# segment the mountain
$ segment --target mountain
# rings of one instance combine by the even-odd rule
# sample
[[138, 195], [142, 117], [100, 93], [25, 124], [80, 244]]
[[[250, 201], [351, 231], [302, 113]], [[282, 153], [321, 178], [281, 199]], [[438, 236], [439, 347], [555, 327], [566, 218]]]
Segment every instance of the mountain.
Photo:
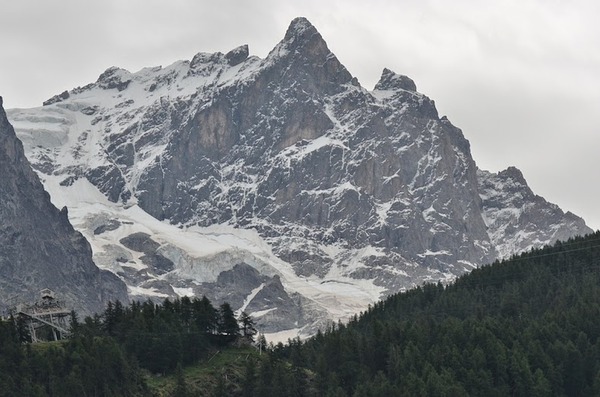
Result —
[[572, 236], [588, 234], [592, 231], [585, 226], [580, 218], [569, 212], [565, 213], [556, 205], [548, 202], [543, 198], [534, 194], [528, 186], [521, 172], [513, 166], [501, 172], [494, 173], [478, 170], [479, 193], [484, 205], [483, 217], [488, 229], [489, 236], [498, 258], [506, 258], [516, 253], [527, 251], [534, 247], [541, 247], [553, 241], [566, 241]]
[[263, 59], [250, 55], [245, 44], [227, 53], [198, 53], [189, 61], [180, 61], [166, 67], [145, 68], [135, 73], [113, 67], [102, 73], [96, 82], [56, 95], [39, 108], [14, 110], [9, 113], [31, 161], [56, 203], [69, 206], [72, 222], [93, 244], [96, 264], [117, 274], [128, 284], [131, 295], [139, 298], [205, 294], [214, 301], [229, 300], [233, 306], [253, 313], [261, 329], [270, 332], [303, 328], [308, 333], [325, 318], [346, 318], [384, 296], [427, 281], [447, 280], [496, 259], [553, 242], [557, 239], [592, 232], [581, 219], [534, 195], [518, 170], [511, 168], [497, 174], [478, 170], [463, 133], [445, 117], [440, 117], [432, 100], [418, 92], [413, 80], [385, 69], [373, 90], [364, 89], [328, 48], [318, 31], [303, 17], [291, 22], [283, 40]]
[[81, 233], [74, 230], [68, 219], [67, 209], [58, 210], [51, 202], [50, 198], [24, 154], [23, 148], [6, 116], [0, 97], [0, 186], [0, 310], [21, 303], [32, 303], [39, 299], [38, 292], [47, 287], [57, 292], [57, 297], [65, 302], [67, 306], [86, 314], [102, 311], [109, 300], [128, 300], [126, 285], [112, 273], [98, 268], [93, 264], [91, 247]]
[[[447, 285], [430, 284], [388, 297], [346, 324], [329, 327], [304, 343], [293, 339], [286, 348], [274, 349], [275, 360], [257, 365], [251, 373], [259, 375], [244, 380], [242, 388], [261, 391], [255, 394], [286, 395], [286, 390], [302, 390], [301, 395], [377, 396], [597, 396], [600, 392], [597, 376], [600, 365], [600, 325], [597, 320], [600, 309], [600, 231], [585, 237], [578, 237], [477, 269]], [[311, 374], [303, 379], [296, 374]]]

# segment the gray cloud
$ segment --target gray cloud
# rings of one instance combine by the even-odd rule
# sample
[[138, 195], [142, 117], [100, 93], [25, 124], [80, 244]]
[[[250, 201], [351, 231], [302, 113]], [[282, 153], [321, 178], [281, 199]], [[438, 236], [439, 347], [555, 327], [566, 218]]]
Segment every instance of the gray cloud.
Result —
[[297, 16], [307, 16], [321, 33], [337, 56], [367, 89], [373, 88], [384, 66], [415, 79], [420, 91], [434, 99], [441, 114], [447, 114], [471, 142], [474, 158], [481, 168], [498, 171], [510, 165], [519, 167], [536, 193], [582, 216], [594, 228], [600, 228], [600, 210], [594, 201], [600, 191], [594, 171], [599, 168], [600, 157], [595, 153], [600, 146], [600, 25], [595, 20], [600, 13], [600, 3], [589, 0], [568, 2], [557, 0], [510, 0], [499, 2], [420, 0], [389, 1], [321, 0], [290, 1], [266, 0], [252, 2], [240, 0], [205, 1], [177, 0], [168, 2], [155, 0], [103, 1], [55, 0], [51, 2], [24, 0], [4, 3], [0, 19], [0, 89], [7, 107], [33, 107], [57, 93], [95, 80], [102, 71], [113, 65], [135, 71], [145, 66], [166, 65], [180, 59], [189, 59], [197, 52], [227, 51], [241, 44], [249, 44], [252, 53], [264, 57], [283, 35], [291, 19]]

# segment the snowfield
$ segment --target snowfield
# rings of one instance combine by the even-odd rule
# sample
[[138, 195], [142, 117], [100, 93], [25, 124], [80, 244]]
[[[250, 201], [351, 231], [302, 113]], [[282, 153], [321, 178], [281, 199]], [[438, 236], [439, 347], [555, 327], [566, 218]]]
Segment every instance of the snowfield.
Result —
[[[70, 186], [60, 186], [61, 178], [40, 173], [46, 190], [50, 193], [52, 202], [59, 208], [66, 206], [69, 211], [69, 218], [74, 227], [85, 235], [91, 245], [95, 263], [100, 267], [118, 274], [123, 270], [123, 266], [135, 267], [139, 270], [147, 267], [137, 260], [141, 254], [124, 246], [120, 240], [135, 233], [141, 232], [151, 235], [154, 240], [160, 243], [162, 252], [177, 265], [174, 272], [180, 278], [197, 283], [214, 281], [221, 272], [231, 269], [236, 263], [244, 262], [251, 265], [264, 274], [279, 275], [286, 290], [298, 293], [312, 301], [327, 312], [331, 321], [346, 320], [380, 299], [385, 290], [368, 280], [360, 280], [347, 277], [335, 266], [325, 278], [297, 276], [290, 265], [275, 256], [268, 245], [255, 231], [237, 228], [229, 225], [215, 225], [208, 227], [180, 227], [156, 220], [136, 205], [126, 206], [111, 202], [94, 186], [85, 179], [79, 179]], [[128, 290], [133, 299], [165, 298], [170, 296], [152, 289], [129, 285]], [[265, 335], [272, 342], [285, 341], [289, 337], [308, 336], [301, 327]], [[117, 229], [97, 234], [93, 231], [108, 220], [116, 220], [121, 224]], [[178, 296], [193, 296], [193, 289], [173, 287]], [[260, 289], [251, 292], [238, 313], [245, 309]], [[114, 247], [119, 247], [118, 255], [129, 260], [124, 264], [115, 260]], [[275, 309], [252, 313], [256, 319]], [[377, 253], [377, 248], [363, 249], [365, 254]], [[336, 253], [340, 249], [323, 246], [327, 250]], [[168, 273], [159, 277], [168, 280]]]

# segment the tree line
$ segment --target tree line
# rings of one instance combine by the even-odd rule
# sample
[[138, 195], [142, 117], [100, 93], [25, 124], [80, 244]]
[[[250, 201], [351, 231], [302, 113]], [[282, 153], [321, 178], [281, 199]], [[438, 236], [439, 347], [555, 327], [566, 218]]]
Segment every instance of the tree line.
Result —
[[27, 330], [18, 320], [0, 321], [0, 396], [145, 396], [152, 395], [144, 376], [144, 371], [157, 374], [173, 373], [177, 368], [200, 361], [216, 350], [240, 341], [251, 343], [256, 333], [252, 318], [243, 312], [238, 319], [228, 303], [224, 303], [216, 309], [206, 297], [200, 299], [183, 297], [158, 304], [151, 301], [133, 303], [124, 306], [121, 302], [110, 302], [104, 312], [80, 321], [74, 312], [71, 317], [71, 338], [60, 342], [37, 344], [28, 344]]
[[272, 354], [291, 368], [285, 379], [293, 385], [293, 372], [303, 371], [310, 378], [310, 386], [301, 394], [290, 391], [280, 395], [351, 396], [356, 397], [379, 396], [583, 396], [600, 395], [600, 232], [536, 250], [479, 268], [448, 285], [429, 284], [392, 296], [378, 303], [346, 324], [335, 324], [303, 343], [297, 340], [275, 347]]
[[[248, 356], [232, 374], [220, 373], [210, 387], [194, 395], [255, 397], [262, 396], [376, 397], [381, 396], [600, 396], [600, 232], [591, 235], [572, 239], [478, 268], [448, 285], [428, 284], [388, 297], [345, 323], [332, 324], [306, 341], [295, 339], [269, 347], [267, 354]], [[132, 396], [151, 395], [143, 372], [162, 374], [177, 373], [178, 385], [173, 395], [190, 396], [181, 367], [207, 360], [215, 351], [240, 340], [252, 341], [256, 332], [251, 318], [244, 314], [237, 319], [228, 303], [215, 308], [208, 299], [182, 298], [157, 304], [150, 301], [124, 305], [118, 302], [110, 303], [104, 313], [79, 321], [75, 315], [72, 320], [73, 337], [66, 341], [39, 346], [26, 343], [26, 328], [17, 326], [18, 321], [0, 322], [0, 396]]]

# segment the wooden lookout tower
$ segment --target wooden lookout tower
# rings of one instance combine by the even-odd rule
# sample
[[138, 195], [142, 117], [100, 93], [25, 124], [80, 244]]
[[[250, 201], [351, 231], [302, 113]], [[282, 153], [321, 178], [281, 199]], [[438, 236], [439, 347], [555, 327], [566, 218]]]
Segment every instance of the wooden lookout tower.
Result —
[[48, 340], [58, 340], [66, 338], [70, 335], [68, 322], [72, 311], [64, 307], [61, 301], [56, 299], [54, 291], [47, 288], [40, 291], [40, 300], [31, 305], [19, 304], [15, 311], [17, 316], [19, 316], [26, 324], [33, 343]]

